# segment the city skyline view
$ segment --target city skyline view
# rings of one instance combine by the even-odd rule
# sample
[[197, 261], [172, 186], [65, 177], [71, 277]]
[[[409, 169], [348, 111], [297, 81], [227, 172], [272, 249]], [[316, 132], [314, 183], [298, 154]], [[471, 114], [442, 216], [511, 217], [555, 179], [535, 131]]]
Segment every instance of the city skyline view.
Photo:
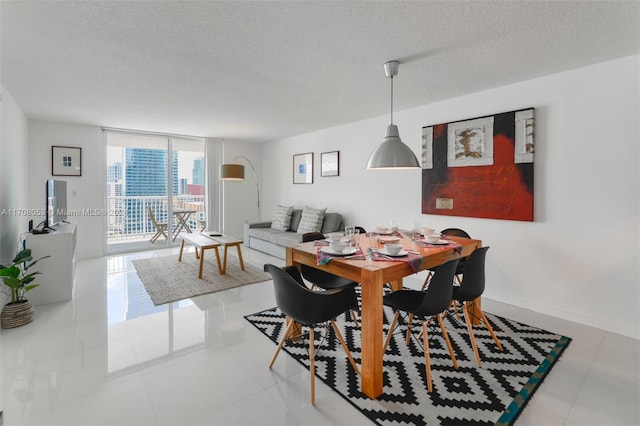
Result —
[[[171, 222], [171, 228], [176, 227], [174, 210], [186, 210], [190, 211], [187, 221], [190, 229], [197, 229], [199, 221], [204, 220], [204, 194], [205, 168], [204, 145], [202, 141], [182, 140], [173, 140], [170, 145], [167, 138], [150, 135], [136, 135], [108, 134], [107, 139], [106, 183], [105, 190], [108, 207], [125, 212], [121, 217], [108, 217], [109, 235], [119, 239], [148, 239], [149, 234], [154, 235], [156, 228], [154, 222], [161, 223]], [[169, 194], [171, 198], [171, 206], [167, 205]]]

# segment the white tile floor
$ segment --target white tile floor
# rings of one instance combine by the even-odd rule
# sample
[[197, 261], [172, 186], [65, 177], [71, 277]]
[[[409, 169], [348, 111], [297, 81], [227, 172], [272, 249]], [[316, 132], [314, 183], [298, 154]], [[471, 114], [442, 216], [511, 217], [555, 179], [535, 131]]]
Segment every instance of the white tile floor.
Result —
[[[73, 301], [36, 307], [34, 322], [18, 329], [4, 330], [0, 333], [1, 389], [0, 409], [4, 411], [4, 425], [136, 425], [285, 424], [352, 425], [367, 424], [368, 420], [320, 381], [316, 381], [316, 408], [309, 405], [308, 372], [283, 353], [272, 371], [266, 368], [275, 347], [242, 317], [275, 305], [270, 282], [246, 286], [168, 306], [154, 307], [148, 300], [131, 263], [131, 259], [177, 253], [175, 248], [79, 261]], [[519, 425], [635, 425], [640, 424], [640, 341], [485, 299], [482, 305], [487, 311], [570, 336], [574, 340], [518, 420]], [[245, 248], [243, 252], [247, 261], [260, 266], [266, 262], [282, 265], [282, 261]], [[405, 281], [408, 286], [418, 286], [422, 282], [414, 278]]]

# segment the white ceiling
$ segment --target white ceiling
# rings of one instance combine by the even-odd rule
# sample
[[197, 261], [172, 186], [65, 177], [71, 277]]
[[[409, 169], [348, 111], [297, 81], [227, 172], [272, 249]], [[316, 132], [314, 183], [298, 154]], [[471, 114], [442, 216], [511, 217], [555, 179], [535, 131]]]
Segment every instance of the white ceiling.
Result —
[[1, 33], [1, 81], [30, 118], [257, 142], [267, 141], [390, 113], [389, 79], [384, 77], [383, 62], [396, 59], [402, 63], [394, 83], [395, 111], [633, 54], [640, 52], [640, 1], [368, 1], [150, 2], [128, 1], [2, 1], [0, 5]]

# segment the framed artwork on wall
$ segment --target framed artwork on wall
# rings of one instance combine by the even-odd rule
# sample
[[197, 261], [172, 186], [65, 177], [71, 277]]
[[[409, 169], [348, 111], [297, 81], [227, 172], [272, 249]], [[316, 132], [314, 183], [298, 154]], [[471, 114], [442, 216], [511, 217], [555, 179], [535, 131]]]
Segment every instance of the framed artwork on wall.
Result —
[[313, 184], [313, 153], [304, 153], [302, 154], [297, 154], [293, 156], [293, 184]]
[[339, 176], [339, 151], [333, 151], [321, 153], [321, 177]]
[[534, 221], [534, 135], [535, 114], [534, 107], [454, 122], [423, 126], [422, 143], [422, 213], [442, 215], [525, 221]]
[[57, 146], [52, 146], [52, 176], [81, 176], [82, 169], [81, 168], [81, 148], [77, 147]]

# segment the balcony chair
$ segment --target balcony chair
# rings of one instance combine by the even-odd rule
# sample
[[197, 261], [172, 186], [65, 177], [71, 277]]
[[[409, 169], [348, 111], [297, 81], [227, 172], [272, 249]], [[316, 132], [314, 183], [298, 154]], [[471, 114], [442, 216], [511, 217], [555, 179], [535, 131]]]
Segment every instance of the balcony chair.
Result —
[[[383, 304], [392, 308], [396, 311], [384, 342], [383, 354], [386, 350], [399, 318], [401, 311], [408, 312], [410, 321], [414, 318], [422, 319], [421, 331], [425, 361], [427, 386], [428, 392], [432, 393], [432, 380], [428, 336], [428, 326], [433, 319], [437, 320], [448, 349], [454, 368], [459, 368], [448, 334], [444, 325], [443, 318], [450, 303], [453, 290], [453, 278], [459, 259], [454, 259], [438, 267], [434, 273], [427, 291], [420, 291], [409, 289], [404, 289], [387, 294], [383, 298]], [[410, 322], [407, 327], [407, 345], [410, 336], [412, 336]]]
[[318, 292], [310, 290], [306, 287], [297, 268], [291, 266], [280, 268], [272, 264], [264, 264], [264, 271], [270, 273], [273, 279], [276, 303], [280, 310], [287, 316], [288, 324], [269, 365], [271, 369], [281, 349], [297, 324], [309, 326], [309, 345], [311, 404], [315, 406], [315, 335], [314, 331], [315, 325], [324, 323], [328, 333], [327, 322], [329, 322], [356, 373], [360, 374], [359, 370], [343, 337], [333, 319], [339, 315], [357, 306], [356, 294], [353, 288], [334, 289], [323, 292]]
[[499, 350], [503, 352], [503, 348], [496, 335], [492, 327], [478, 304], [466, 310], [466, 304], [471, 303], [483, 294], [485, 287], [485, 263], [486, 253], [490, 247], [483, 247], [477, 249], [468, 256], [461, 285], [454, 287], [453, 292], [452, 300], [459, 302], [461, 306], [460, 308], [463, 312], [469, 335], [475, 356], [480, 368], [481, 366], [481, 361], [474, 334], [473, 333], [473, 327], [469, 311], [471, 311], [475, 317], [481, 319], [487, 328]]
[[168, 223], [158, 223], [155, 218], [154, 214], [149, 206], [147, 206], [148, 215], [153, 225], [156, 229], [156, 233], [154, 235], [150, 240], [150, 243], [154, 243], [161, 235], [168, 239], [167, 232]]
[[[315, 286], [326, 290], [348, 288], [354, 288], [358, 283], [345, 278], [341, 277], [335, 275], [313, 267], [308, 265], [300, 265], [300, 271], [303, 278]], [[319, 232], [309, 232], [302, 235], [302, 242], [307, 242], [325, 239], [325, 236]], [[357, 311], [357, 306], [355, 311], [351, 309], [351, 315], [354, 322], [359, 326]]]

